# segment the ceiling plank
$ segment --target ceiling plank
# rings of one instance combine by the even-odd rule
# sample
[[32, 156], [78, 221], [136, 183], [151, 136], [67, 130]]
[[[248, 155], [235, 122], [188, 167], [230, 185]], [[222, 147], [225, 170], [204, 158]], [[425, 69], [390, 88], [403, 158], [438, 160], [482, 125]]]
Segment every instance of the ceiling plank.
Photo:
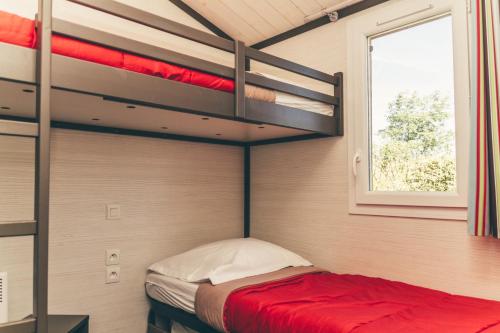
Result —
[[287, 30], [292, 28], [296, 26], [298, 21], [301, 25], [304, 21], [304, 15], [301, 10], [292, 3], [287, 0], [263, 0], [266, 2], [282, 15], [291, 25]]
[[314, 0], [290, 0], [293, 4], [299, 8], [306, 16], [314, 14], [322, 10], [322, 6], [319, 4]]
[[276, 29], [279, 30], [274, 34], [294, 28], [295, 24], [291, 23], [285, 15], [281, 12], [277, 10], [274, 4], [269, 2], [273, 2], [276, 0], [242, 0], [247, 3], [251, 3], [255, 9], [258, 14]]
[[195, 10], [181, 0], [170, 0], [170, 2], [176, 6], [205, 27], [218, 36], [226, 39], [233, 40], [233, 38], [227, 34], [222, 30], [204, 17]]
[[268, 33], [275, 34], [280, 32], [271, 24], [264, 19], [262, 17], [259, 13], [254, 5], [248, 4], [244, 1], [224, 0], [220, 0], [224, 6], [225, 6], [235, 15], [239, 17], [238, 21], [244, 21], [255, 30], [256, 34], [254, 35], [257, 40], [264, 38], [270, 34]]
[[[233, 12], [219, 0], [185, 0], [183, 1], [196, 10], [209, 20], [213, 22], [217, 22], [217, 25], [226, 31], [231, 32], [231, 36], [235, 39], [244, 41], [249, 45], [261, 39], [260, 34], [237, 15]], [[257, 33], [259, 37], [255, 38]]]
[[276, 34], [289, 29], [293, 28], [294, 25], [287, 21], [286, 18], [265, 0], [243, 0], [246, 4], [252, 7], [256, 14], [260, 16], [264, 20], [273, 27], [276, 32]]

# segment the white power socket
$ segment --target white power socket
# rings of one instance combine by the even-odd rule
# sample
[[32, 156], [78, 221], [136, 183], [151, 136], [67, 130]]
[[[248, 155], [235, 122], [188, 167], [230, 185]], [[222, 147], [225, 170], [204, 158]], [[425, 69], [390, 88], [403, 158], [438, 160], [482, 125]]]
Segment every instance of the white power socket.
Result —
[[106, 266], [117, 265], [121, 264], [120, 263], [120, 250], [118, 249], [107, 249], [106, 251], [106, 255], [105, 262]]
[[106, 219], [109, 220], [119, 220], [121, 217], [121, 206], [117, 204], [107, 204], [106, 207]]
[[119, 283], [120, 281], [120, 267], [118, 266], [109, 266], [107, 267], [106, 268], [106, 277], [105, 282], [106, 284]]

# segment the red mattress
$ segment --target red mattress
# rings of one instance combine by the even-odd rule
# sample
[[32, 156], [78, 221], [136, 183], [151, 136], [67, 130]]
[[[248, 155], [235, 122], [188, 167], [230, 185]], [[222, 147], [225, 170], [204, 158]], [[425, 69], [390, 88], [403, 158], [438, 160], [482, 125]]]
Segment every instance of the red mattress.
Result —
[[226, 300], [224, 311], [224, 323], [228, 332], [249, 333], [349, 333], [411, 333], [415, 332], [438, 333], [500, 333], [500, 302], [451, 295], [446, 293], [382, 279], [322, 272], [301, 275], [281, 280], [243, 288], [235, 291]]
[[[123, 69], [139, 73], [161, 77], [166, 79], [178, 81], [203, 87], [228, 92], [234, 92], [234, 81], [198, 71], [184, 68], [164, 62], [137, 56], [120, 51], [88, 43], [58, 35], [54, 35], [52, 48], [53, 53]], [[36, 48], [36, 39], [35, 24], [32, 20], [2, 11], [0, 11], [0, 42], [3, 42], [31, 48]]]

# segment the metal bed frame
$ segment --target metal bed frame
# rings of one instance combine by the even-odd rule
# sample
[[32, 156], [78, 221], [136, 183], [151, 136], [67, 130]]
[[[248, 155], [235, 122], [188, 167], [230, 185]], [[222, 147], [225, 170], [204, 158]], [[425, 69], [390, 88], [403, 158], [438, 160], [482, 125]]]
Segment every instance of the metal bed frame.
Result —
[[[233, 68], [153, 46], [61, 20], [52, 18], [52, 0], [38, 0], [37, 30], [38, 50], [32, 53], [24, 53], [18, 57], [11, 52], [5, 61], [9, 65], [0, 70], [1, 80], [33, 84], [36, 88], [36, 119], [32, 120], [4, 117], [0, 121], [0, 134], [36, 138], [35, 173], [35, 209], [33, 221], [13, 221], [0, 224], [0, 237], [34, 236], [34, 286], [33, 316], [23, 320], [0, 325], [0, 333], [51, 333], [48, 311], [48, 258], [50, 159], [50, 137], [51, 127], [56, 127], [131, 135], [148, 136], [170, 139], [241, 146], [244, 152], [244, 237], [250, 237], [250, 163], [252, 146], [343, 135], [343, 73], [328, 74], [245, 46], [243, 42], [224, 39], [132, 7], [110, 0], [68, 0], [75, 3], [230, 53], [235, 54], [235, 67]], [[239, 122], [262, 123], [305, 130], [312, 134], [249, 142], [236, 142], [206, 138], [57, 122], [51, 122], [51, 89], [59, 89], [99, 96], [119, 102], [156, 107], [175, 112], [191, 113], [227, 119]], [[233, 94], [149, 76], [58, 55], [51, 53], [51, 33], [58, 34], [138, 55], [187, 67], [235, 80], [235, 90]], [[245, 87], [246, 83], [334, 105], [334, 116], [328, 116], [271, 103], [245, 98]], [[334, 96], [245, 72], [250, 59], [333, 85]], [[168, 317], [202, 332], [214, 332], [194, 316], [151, 299], [152, 311], [149, 318], [150, 332], [159, 332], [154, 323], [155, 314]], [[16, 77], [12, 72], [13, 67], [19, 70]], [[22, 68], [15, 62], [24, 59]], [[2, 53], [6, 47], [0, 45]]]
[[[240, 41], [231, 41], [111, 0], [68, 0], [88, 7], [214, 48], [234, 54], [235, 62], [234, 68], [190, 56], [173, 51], [58, 19], [53, 19], [51, 32], [61, 35], [152, 59], [171, 63], [234, 80], [236, 85], [234, 94], [137, 73], [56, 54], [52, 55], [52, 88], [97, 96], [112, 101], [159, 108], [168, 110], [258, 124], [262, 123], [308, 131], [326, 136], [343, 136], [343, 78], [342, 73], [329, 74], [247, 47]], [[245, 83], [298, 96], [333, 106], [334, 115], [330, 116], [307, 111], [278, 104], [245, 98]], [[244, 71], [248, 60], [253, 60], [332, 85], [335, 94], [331, 95], [250, 73]], [[16, 69], [15, 73], [9, 68], [0, 69], [0, 77], [29, 84], [38, 84], [32, 73], [35, 72], [33, 62], [27, 61], [24, 67]], [[19, 57], [29, 58], [30, 49], [23, 50], [6, 44], [0, 44], [0, 51], [10, 59], [9, 67], [13, 67]]]
[[173, 321], [177, 322], [198, 332], [203, 333], [219, 333], [215, 329], [203, 322], [194, 314], [189, 313], [164, 303], [160, 302], [148, 297], [151, 307], [148, 316], [148, 329], [147, 333], [168, 333], [171, 325]]

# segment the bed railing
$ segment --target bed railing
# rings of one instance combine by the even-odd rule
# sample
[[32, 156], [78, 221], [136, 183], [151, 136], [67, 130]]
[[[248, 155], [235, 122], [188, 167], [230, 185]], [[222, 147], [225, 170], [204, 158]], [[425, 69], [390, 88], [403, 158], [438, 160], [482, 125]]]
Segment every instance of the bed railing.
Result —
[[[331, 75], [303, 65], [245, 46], [243, 42], [228, 40], [112, 0], [69, 0], [69, 1], [171, 34], [208, 46], [235, 54], [235, 67], [233, 68], [173, 51], [129, 39], [94, 29], [57, 19], [53, 20], [53, 32], [59, 34], [117, 49], [130, 53], [171, 63], [235, 80], [234, 102], [234, 116], [238, 119], [259, 123], [261, 122], [299, 128], [304, 127], [309, 130], [329, 135], [343, 135], [342, 116], [343, 111], [342, 84], [342, 72]], [[325, 103], [333, 106], [334, 112], [333, 117], [303, 111], [283, 106], [255, 100], [249, 101], [245, 99], [245, 83], [298, 96]], [[253, 60], [329, 84], [334, 85], [334, 96], [302, 87], [247, 72], [245, 67], [247, 60]], [[272, 109], [272, 113], [261, 109]], [[228, 114], [219, 114], [224, 117]]]

